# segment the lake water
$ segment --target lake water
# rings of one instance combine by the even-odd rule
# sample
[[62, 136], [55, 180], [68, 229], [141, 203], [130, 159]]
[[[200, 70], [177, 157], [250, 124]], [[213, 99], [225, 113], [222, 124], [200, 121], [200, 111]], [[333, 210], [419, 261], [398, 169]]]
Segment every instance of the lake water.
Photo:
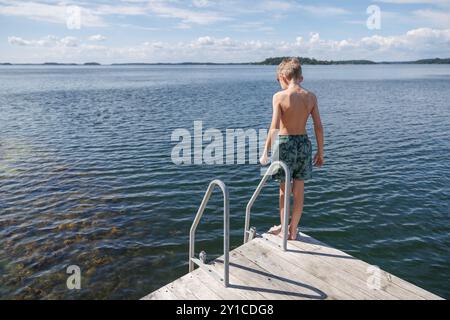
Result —
[[[176, 166], [171, 159], [173, 129], [185, 128], [193, 132], [193, 121], [202, 120], [204, 128], [266, 129], [271, 120], [271, 96], [278, 88], [273, 67], [240, 66], [58, 67], [0, 67], [0, 298], [39, 298], [46, 299], [99, 298], [138, 299], [187, 272], [188, 232], [209, 181], [216, 178], [222, 179], [231, 189], [231, 246], [236, 247], [242, 243], [245, 207], [260, 179], [260, 167], [254, 164], [202, 165]], [[450, 298], [450, 142], [450, 65], [377, 65], [373, 66], [304, 66], [305, 87], [314, 91], [319, 99], [326, 140], [326, 166], [313, 172], [313, 180], [306, 183], [305, 206], [300, 229], [316, 238], [444, 297]], [[209, 256], [220, 255], [222, 230], [221, 194], [215, 192], [198, 230], [197, 248], [206, 250]], [[277, 222], [277, 184], [270, 182], [253, 208], [252, 223], [261, 233]], [[82, 290], [69, 292], [66, 287], [66, 267], [78, 264], [82, 273]], [[315, 148], [310, 122], [308, 129]]]

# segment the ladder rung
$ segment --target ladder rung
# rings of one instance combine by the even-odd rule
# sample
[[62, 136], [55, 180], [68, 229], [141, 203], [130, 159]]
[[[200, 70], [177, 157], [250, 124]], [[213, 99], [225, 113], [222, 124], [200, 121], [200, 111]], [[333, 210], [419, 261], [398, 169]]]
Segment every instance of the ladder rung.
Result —
[[199, 267], [206, 271], [209, 274], [215, 278], [216, 280], [223, 281], [223, 277], [215, 270], [208, 264], [201, 263], [203, 262], [197, 258], [191, 258], [191, 261]]

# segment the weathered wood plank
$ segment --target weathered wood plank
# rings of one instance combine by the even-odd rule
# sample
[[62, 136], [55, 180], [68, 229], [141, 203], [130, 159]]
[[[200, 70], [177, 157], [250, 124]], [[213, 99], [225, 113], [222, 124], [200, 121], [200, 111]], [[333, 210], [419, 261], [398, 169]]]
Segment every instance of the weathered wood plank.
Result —
[[[366, 283], [369, 276], [368, 270], [369, 264], [337, 249], [331, 247], [315, 239], [301, 233], [297, 241], [288, 241], [288, 249], [306, 255], [316, 255], [321, 262], [329, 264], [342, 271], [349, 277], [354, 277]], [[381, 286], [379, 290], [371, 289], [371, 291], [380, 293], [384, 292], [397, 299], [415, 299], [419, 300], [428, 299], [441, 299], [441, 298], [425, 290], [380, 269], [380, 274]], [[281, 238], [268, 234], [263, 234], [262, 237], [270, 240], [280, 246], [282, 242]]]
[[[425, 299], [442, 299], [442, 298], [434, 294], [407, 281], [387, 272], [382, 270], [383, 275], [388, 281], [394, 285], [398, 286], [420, 296]], [[308, 242], [321, 245], [327, 248], [327, 250], [333, 251], [338, 251], [347, 256], [352, 257], [348, 254], [323, 243], [318, 240], [300, 232], [300, 239], [308, 238]], [[363, 261], [356, 259], [355, 263], [369, 265], [369, 264]]]
[[[215, 278], [211, 277], [205, 270], [201, 270], [199, 276], [199, 280], [203, 282], [218, 295], [224, 300], [247, 300], [251, 299], [254, 294], [243, 289], [231, 287], [225, 289], [222, 283], [218, 282]], [[258, 296], [254, 299], [264, 299], [264, 297], [260, 295], [256, 295]]]
[[176, 300], [177, 298], [177, 296], [166, 286], [163, 287], [142, 298], [142, 300]]
[[[230, 260], [230, 287], [239, 289], [246, 293], [247, 299], [259, 299], [263, 300], [272, 299], [288, 299], [288, 296], [281, 294], [280, 295], [270, 292], [267, 287], [270, 286], [269, 280], [263, 278], [257, 274], [248, 270], [254, 270], [256, 266], [248, 265], [241, 265], [234, 263]], [[218, 272], [223, 273], [223, 259], [220, 257], [212, 263]], [[231, 252], [229, 258], [233, 257], [233, 252]], [[243, 264], [243, 261], [239, 262]]]
[[211, 270], [223, 274], [223, 258], [221, 257], [207, 265], [210, 271], [199, 268], [144, 297], [143, 300], [170, 299], [204, 300], [209, 299], [236, 299], [240, 300], [249, 299], [402, 299], [442, 299], [437, 296], [408, 282], [381, 270], [381, 288], [374, 289], [368, 286], [367, 280], [370, 275], [367, 269], [370, 265], [304, 234], [300, 234], [298, 241], [288, 241], [288, 252], [281, 251], [282, 238], [272, 235], [264, 234], [230, 252], [230, 287], [225, 288], [221, 282], [211, 276]]
[[[233, 268], [233, 274], [239, 279], [238, 283], [232, 283], [231, 286], [247, 286], [263, 294], [268, 299], [282, 299], [286, 300], [303, 299], [317, 299], [324, 298], [326, 295], [321, 292], [314, 291], [308, 286], [301, 283], [297, 283], [297, 286], [290, 284], [295, 282], [287, 278], [280, 277], [276, 272], [272, 272], [263, 268], [247, 258], [247, 256], [251, 248], [246, 246], [244, 255], [237, 251], [237, 249], [230, 253], [230, 269]], [[216, 264], [223, 268], [222, 264], [216, 261]]]
[[267, 248], [261, 247], [259, 252], [245, 250], [245, 251], [240, 248], [234, 250], [244, 255], [255, 263], [275, 273], [292, 281], [304, 282], [306, 284], [313, 284], [317, 289], [322, 291], [327, 295], [326, 299], [355, 299], [354, 293], [348, 289], [348, 292], [343, 291], [343, 288], [337, 288], [303, 269], [290, 261], [278, 250], [268, 250]]
[[319, 260], [320, 258], [314, 255], [301, 255], [292, 251], [283, 252], [272, 247], [271, 246], [269, 241], [264, 239], [253, 239], [259, 246], [267, 246], [271, 247], [275, 258], [281, 259], [285, 259], [287, 263], [301, 268], [315, 277], [320, 279], [325, 282], [330, 286], [340, 289], [350, 295], [355, 299], [388, 299], [392, 300], [396, 298], [386, 293], [377, 293], [373, 292], [366, 286], [366, 282], [356, 278], [349, 274], [344, 273], [340, 268], [328, 264]]
[[[214, 291], [210, 290], [206, 284], [198, 278], [204, 275], [198, 272], [193, 273], [193, 272], [184, 277], [180, 278], [178, 283], [173, 285], [175, 295], [180, 299], [193, 300], [219, 300], [223, 299], [220, 296], [216, 295]], [[180, 290], [176, 290], [180, 287], [184, 287], [187, 291]], [[187, 297], [183, 296], [185, 293]]]

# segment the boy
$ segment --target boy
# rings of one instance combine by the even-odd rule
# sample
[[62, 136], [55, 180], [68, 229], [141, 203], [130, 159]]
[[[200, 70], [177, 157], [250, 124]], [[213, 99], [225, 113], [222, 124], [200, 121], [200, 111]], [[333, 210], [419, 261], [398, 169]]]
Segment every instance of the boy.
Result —
[[[268, 162], [268, 152], [276, 138], [277, 133], [279, 133], [279, 160], [285, 162], [291, 172], [289, 179], [293, 180], [292, 191], [294, 198], [294, 203], [291, 220], [289, 227], [288, 239], [293, 240], [297, 239], [298, 230], [297, 228], [302, 214], [304, 197], [304, 180], [310, 179], [312, 175], [312, 161], [316, 167], [321, 167], [324, 163], [324, 152], [323, 147], [324, 143], [323, 132], [316, 96], [311, 92], [304, 89], [299, 85], [303, 80], [301, 65], [297, 58], [285, 58], [277, 68], [277, 79], [283, 90], [276, 93], [273, 97], [273, 114], [268, 136], [260, 163], [265, 166]], [[280, 193], [279, 197], [281, 225], [272, 227], [269, 232], [278, 235], [282, 230], [284, 211], [284, 196], [285, 186], [284, 181], [284, 170], [280, 169], [274, 175], [274, 179], [280, 182]], [[306, 132], [306, 123], [311, 113], [318, 149], [313, 162], [311, 143]]]

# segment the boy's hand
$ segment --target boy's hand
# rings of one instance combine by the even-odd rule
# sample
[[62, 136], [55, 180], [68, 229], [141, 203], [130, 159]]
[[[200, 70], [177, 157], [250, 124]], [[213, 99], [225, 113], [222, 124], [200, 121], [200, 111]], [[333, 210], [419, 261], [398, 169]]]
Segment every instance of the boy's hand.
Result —
[[322, 167], [324, 163], [324, 157], [323, 153], [319, 152], [317, 152], [314, 157], [314, 161], [313, 162], [314, 166], [318, 167]]
[[259, 159], [261, 165], [264, 166], [265, 166], [269, 163], [269, 159], [267, 155], [268, 154], [263, 154], [260, 159], [260, 161]]

